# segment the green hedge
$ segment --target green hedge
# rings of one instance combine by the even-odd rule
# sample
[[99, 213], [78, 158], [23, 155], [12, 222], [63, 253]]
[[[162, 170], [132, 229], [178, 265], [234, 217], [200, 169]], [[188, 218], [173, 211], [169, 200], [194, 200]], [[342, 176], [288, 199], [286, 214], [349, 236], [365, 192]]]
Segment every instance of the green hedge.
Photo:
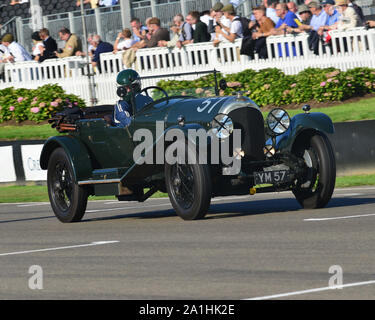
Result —
[[71, 107], [76, 106], [85, 107], [84, 101], [80, 98], [74, 95], [66, 94], [60, 86], [55, 84], [53, 85], [45, 85], [36, 89], [16, 89], [12, 87], [0, 90], [0, 122], [11, 120], [15, 120], [19, 122], [27, 120], [31, 120], [36, 122], [40, 122], [50, 118], [53, 113], [62, 110], [64, 106]]
[[[308, 68], [296, 75], [286, 75], [278, 69], [274, 68], [259, 70], [258, 72], [250, 69], [234, 74], [230, 74], [225, 77], [229, 87], [224, 91], [219, 92], [222, 95], [230, 95], [237, 91], [242, 91], [247, 96], [256, 102], [260, 106], [272, 105], [279, 106], [296, 103], [304, 103], [314, 100], [318, 102], [333, 101], [340, 101], [352, 97], [375, 92], [375, 69], [365, 68], [357, 68], [344, 72], [334, 68], [318, 69], [320, 68]], [[213, 75], [205, 76], [193, 81], [161, 81], [157, 84], [172, 93], [185, 94], [192, 90], [201, 96], [211, 96], [210, 92], [206, 91], [206, 86], [214, 83], [213, 80]], [[224, 78], [220, 74], [217, 79]]]

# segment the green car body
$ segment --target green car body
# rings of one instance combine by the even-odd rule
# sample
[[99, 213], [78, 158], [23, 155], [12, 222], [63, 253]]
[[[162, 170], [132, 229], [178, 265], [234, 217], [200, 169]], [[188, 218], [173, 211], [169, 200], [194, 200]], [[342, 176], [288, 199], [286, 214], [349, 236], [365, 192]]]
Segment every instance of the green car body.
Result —
[[[297, 180], [299, 175], [307, 175], [304, 162], [309, 145], [304, 146], [306, 152], [296, 151], [300, 145], [304, 145], [301, 141], [310, 141], [314, 136], [323, 137], [327, 142], [326, 135], [334, 132], [334, 127], [330, 118], [324, 114], [316, 112], [299, 114], [290, 119], [290, 126], [286, 132], [274, 138], [266, 126], [259, 107], [251, 99], [238, 95], [232, 96], [201, 98], [178, 96], [162, 98], [144, 107], [134, 115], [131, 123], [127, 128], [116, 127], [106, 122], [103, 117], [82, 117], [74, 121], [74, 129], [66, 135], [52, 137], [46, 141], [40, 159], [41, 169], [53, 170], [49, 165], [51, 156], [56, 149], [61, 148], [65, 153], [72, 169], [72, 182], [80, 188], [85, 188], [86, 195], [115, 195], [121, 200], [134, 200], [143, 201], [155, 191], [169, 192], [173, 185], [166, 187], [166, 169], [164, 165], [156, 164], [138, 164], [133, 157], [134, 150], [141, 141], [135, 141], [134, 134], [140, 129], [148, 129], [153, 134], [153, 140], [145, 152], [154, 152], [158, 144], [163, 143], [166, 151], [171, 142], [161, 141], [170, 129], [180, 129], [188, 140], [188, 133], [191, 129], [208, 131], [212, 128], [215, 115], [228, 115], [233, 121], [234, 128], [241, 129], [241, 145], [244, 155], [241, 160], [241, 173], [235, 176], [223, 176], [221, 164], [208, 166], [210, 184], [213, 186], [208, 198], [221, 195], [249, 194], [249, 190], [255, 187], [254, 172], [263, 170], [264, 168], [287, 164], [293, 179]], [[293, 190], [293, 181], [270, 186], [257, 188], [258, 192]], [[272, 144], [275, 149], [275, 157], [267, 157], [264, 150], [265, 144]], [[132, 190], [133, 194], [129, 196], [121, 196], [119, 185]], [[186, 217], [190, 219], [201, 218], [202, 214]], [[330, 167], [329, 171], [335, 170], [334, 162]], [[330, 187], [328, 193], [332, 193], [334, 187]], [[158, 130], [156, 125], [157, 121], [161, 126]], [[332, 159], [332, 151], [328, 150], [329, 155]], [[332, 180], [333, 172], [328, 179]], [[199, 151], [199, 142], [196, 147]], [[320, 202], [316, 207], [322, 206]]]

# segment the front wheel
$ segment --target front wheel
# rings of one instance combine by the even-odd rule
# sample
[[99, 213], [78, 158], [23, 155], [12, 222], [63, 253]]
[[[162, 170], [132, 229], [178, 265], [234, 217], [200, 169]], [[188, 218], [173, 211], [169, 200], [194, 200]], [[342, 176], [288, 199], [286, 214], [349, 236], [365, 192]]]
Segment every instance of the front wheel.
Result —
[[57, 148], [53, 152], [49, 160], [48, 167], [47, 180], [48, 192], [51, 205], [56, 216], [60, 221], [65, 223], [72, 222], [77, 222], [81, 220], [85, 212], [87, 204], [88, 193], [86, 189], [78, 185], [74, 178], [73, 168], [65, 151], [61, 148]]
[[294, 151], [295, 155], [303, 159], [305, 164], [305, 168], [303, 176], [297, 179], [293, 192], [297, 200], [303, 208], [322, 208], [330, 201], [335, 186], [336, 172], [335, 159], [333, 150], [330, 142], [325, 135], [315, 134], [309, 138], [306, 142], [297, 141], [297, 146]]
[[[207, 164], [194, 163], [190, 161], [196, 155], [196, 151], [186, 143], [187, 144], [182, 143], [178, 146], [174, 145], [169, 146], [166, 151], [167, 158], [172, 155], [177, 160], [175, 164], [165, 164], [165, 176], [166, 188], [172, 205], [178, 215], [185, 220], [193, 220], [202, 219], [209, 209], [212, 193], [212, 185], [209, 168]], [[178, 159], [177, 150], [185, 150], [185, 158], [182, 162]], [[197, 155], [195, 159], [199, 159]]]

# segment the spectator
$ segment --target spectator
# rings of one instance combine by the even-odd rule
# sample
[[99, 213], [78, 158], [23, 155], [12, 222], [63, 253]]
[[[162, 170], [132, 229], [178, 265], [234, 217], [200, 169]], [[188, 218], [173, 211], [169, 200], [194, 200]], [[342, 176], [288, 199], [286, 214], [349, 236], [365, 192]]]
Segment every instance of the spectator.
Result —
[[348, 0], [348, 6], [353, 8], [358, 16], [359, 20], [358, 25], [361, 26], [365, 24], [366, 20], [364, 16], [363, 11], [361, 7], [354, 3], [354, 0]]
[[298, 25], [296, 21], [298, 19], [295, 14], [287, 9], [287, 5], [284, 3], [278, 3], [276, 6], [276, 12], [279, 18], [279, 19], [273, 30], [271, 30], [271, 34], [274, 35], [278, 35], [286, 33], [286, 31], [287, 27], [296, 28], [298, 28]]
[[[83, 3], [86, 4], [90, 3], [92, 9], [94, 9], [98, 7], [98, 0], [84, 0]], [[78, 8], [81, 4], [81, 1], [79, 0], [77, 0], [76, 5]]]
[[190, 20], [189, 24], [194, 25], [194, 29], [192, 42], [197, 43], [210, 41], [211, 37], [207, 30], [207, 26], [204, 22], [200, 21], [200, 15], [198, 11], [191, 11], [188, 16], [190, 16]]
[[4, 79], [4, 71], [6, 60], [7, 57], [10, 56], [10, 52], [9, 52], [8, 48], [1, 43], [0, 44], [0, 79]]
[[100, 55], [103, 53], [109, 52], [113, 52], [113, 45], [107, 42], [102, 41], [100, 36], [95, 34], [92, 38], [92, 45], [96, 48], [92, 60], [92, 66], [97, 68], [99, 72], [101, 72]]
[[296, 3], [292, 1], [291, 1], [287, 3], [288, 10], [294, 13], [297, 17], [298, 18], [299, 18], [298, 11], [298, 9]]
[[[298, 24], [297, 21], [300, 23], [298, 19], [294, 13], [288, 10], [287, 5], [284, 3], [278, 3], [276, 6], [276, 12], [279, 18], [279, 19], [274, 29], [272, 29], [270, 33], [271, 35], [275, 35], [286, 34], [288, 27], [293, 28], [298, 28]], [[290, 54], [289, 53], [289, 48], [290, 47], [285, 44], [285, 51], [287, 58]], [[278, 44], [278, 49], [279, 55], [281, 58], [282, 54], [282, 51], [281, 44]], [[293, 44], [292, 47], [293, 54], [295, 57], [296, 53], [295, 47]]]
[[272, 20], [275, 24], [276, 25], [279, 19], [279, 17], [276, 12], [276, 6], [278, 2], [278, 0], [264, 0], [264, 5], [266, 8], [266, 16]]
[[260, 59], [267, 59], [267, 53], [266, 38], [271, 34], [271, 30], [274, 28], [275, 24], [270, 18], [266, 17], [266, 8], [263, 6], [259, 6], [253, 9], [253, 13], [255, 18], [255, 22], [253, 21], [250, 22], [249, 27], [253, 32], [251, 37], [247, 39], [243, 39], [240, 53], [250, 56], [251, 59], [254, 59], [254, 52], [258, 53]]
[[216, 23], [215, 20], [215, 16], [216, 12], [211, 8], [207, 14], [207, 11], [202, 15], [200, 20], [206, 24], [208, 29], [207, 31], [210, 33], [211, 37], [211, 39], [209, 40], [213, 41], [215, 37], [215, 27]]
[[[149, 28], [151, 32], [151, 36], [150, 39], [147, 39], [140, 42], [139, 43], [139, 48], [145, 47], [150, 48], [155, 47], [158, 45], [158, 41], [163, 40], [169, 41], [170, 40], [169, 31], [166, 29], [161, 27], [160, 24], [160, 19], [155, 17], [154, 17], [149, 20]], [[138, 45], [136, 42], [135, 46]]]
[[39, 32], [37, 31], [33, 33], [31, 37], [33, 42], [32, 55], [33, 60], [38, 61], [40, 61], [42, 55], [45, 49], [45, 47], [42, 40], [39, 35]]
[[338, 11], [340, 15], [339, 19], [336, 23], [331, 26], [330, 25], [330, 29], [345, 30], [349, 28], [359, 27], [360, 23], [360, 19], [356, 13], [353, 7], [350, 7], [349, 4], [348, 0], [336, 0], [336, 6], [338, 7]]
[[[231, 22], [231, 26], [227, 27], [223, 25], [219, 26], [216, 27], [216, 34], [221, 36], [225, 39], [231, 42], [234, 42], [236, 38], [241, 38], [243, 37], [243, 33], [242, 26], [241, 22], [236, 14], [235, 10], [232, 4], [227, 4], [229, 5], [224, 6], [222, 10], [222, 12], [224, 12], [225, 17]], [[221, 40], [217, 37], [214, 41], [214, 45], [217, 45], [220, 41]]]
[[132, 30], [133, 36], [133, 40], [136, 42], [140, 41], [146, 38], [146, 35], [148, 31], [148, 28], [145, 26], [143, 26], [138, 18], [132, 18], [130, 23]]
[[326, 25], [327, 23], [328, 18], [328, 14], [326, 12], [318, 2], [313, 1], [309, 3], [308, 7], [309, 7], [312, 14], [312, 17], [310, 23], [309, 30], [319, 31], [318, 30], [319, 28]]
[[298, 13], [301, 20], [301, 24], [308, 25], [310, 25], [312, 15], [310, 10], [308, 6], [304, 4], [303, 4], [298, 7]]
[[170, 48], [175, 47], [177, 43], [179, 40], [181, 32], [181, 28], [173, 22], [171, 23], [170, 24], [170, 29], [172, 32], [173, 37], [168, 41], [164, 40], [160, 40], [158, 43], [158, 46], [161, 47], [166, 47]]
[[99, 6], [109, 7], [117, 4], [118, 2], [118, 0], [99, 0]]
[[321, 3], [322, 5], [324, 10], [327, 14], [328, 19], [327, 17], [326, 25], [320, 27], [318, 31], [318, 35], [323, 35], [324, 31], [326, 31], [330, 30], [330, 26], [334, 25], [338, 21], [340, 16], [339, 12], [335, 9], [335, 4], [334, 0], [325, 0]]
[[130, 48], [136, 41], [132, 39], [132, 34], [129, 28], [127, 28], [118, 34], [118, 35], [115, 41], [114, 46], [114, 53], [117, 53], [117, 51], [126, 50]]
[[146, 19], [145, 22], [147, 30], [147, 33], [146, 31], [145, 36], [143, 40], [150, 40], [152, 35], [153, 31], [152, 27], [150, 26], [150, 22], [153, 17], [150, 17]]
[[369, 20], [366, 22], [370, 28], [375, 28], [375, 21], [373, 20]]
[[24, 47], [23, 47], [15, 41], [13, 35], [8, 33], [3, 36], [2, 40], [2, 44], [8, 49], [9, 53], [9, 55], [3, 59], [3, 62], [15, 62], [28, 61], [32, 60], [30, 54], [26, 51]]
[[47, 59], [56, 58], [57, 44], [55, 40], [49, 35], [49, 30], [45, 28], [43, 28], [39, 31], [39, 35], [43, 42], [45, 48], [39, 60], [39, 62], [41, 62]]
[[[228, 34], [228, 32], [223, 29], [224, 27], [229, 28], [230, 28], [231, 24], [231, 20], [225, 17], [224, 12], [223, 14], [222, 8], [224, 7], [222, 3], [220, 2], [219, 2], [215, 4], [213, 8], [212, 8], [215, 13], [214, 15], [215, 21], [215, 38], [218, 38], [219, 42], [225, 39], [221, 34], [217, 34], [217, 27], [221, 28], [224, 33]], [[211, 32], [212, 30], [208, 31]]]
[[161, 40], [170, 41], [169, 31], [165, 28], [161, 28], [160, 23], [160, 18], [153, 17], [148, 20], [149, 26], [148, 28], [151, 35], [149, 39], [146, 36], [146, 39], [140, 41], [135, 43], [130, 49], [125, 51], [123, 57], [123, 63], [127, 68], [131, 68], [133, 63], [135, 62], [136, 56], [136, 50], [143, 48], [150, 48], [158, 46], [158, 42]]
[[66, 42], [64, 49], [62, 49], [61, 53], [57, 52], [55, 53], [58, 58], [62, 58], [66, 57], [73, 56], [75, 55], [77, 51], [82, 51], [82, 44], [80, 38], [74, 34], [71, 33], [70, 30], [64, 27], [59, 31], [59, 35], [60, 39]]
[[192, 42], [193, 36], [193, 31], [191, 19], [192, 19], [191, 15], [189, 13], [186, 17], [186, 21], [184, 21], [183, 15], [179, 14], [175, 16], [173, 22], [181, 28], [180, 36], [178, 41], [176, 44], [177, 47], [180, 48], [184, 45], [185, 45]]

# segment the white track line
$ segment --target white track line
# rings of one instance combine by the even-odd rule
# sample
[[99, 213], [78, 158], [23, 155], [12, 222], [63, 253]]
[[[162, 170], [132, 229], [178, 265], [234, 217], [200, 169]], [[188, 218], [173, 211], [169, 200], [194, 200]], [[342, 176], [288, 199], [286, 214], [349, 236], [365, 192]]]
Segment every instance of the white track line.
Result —
[[26, 204], [17, 205], [17, 207], [31, 207], [38, 206], [47, 205], [51, 204], [49, 202], [45, 202], [41, 203], [42, 202], [38, 202], [34, 203]]
[[117, 243], [120, 241], [97, 241], [95, 242], [94, 242], [87, 244], [76, 245], [59, 247], [51, 248], [39, 249], [24, 251], [13, 252], [5, 253], [0, 254], [0, 256], [4, 256], [15, 255], [31, 253], [40, 252], [52, 251], [77, 248], [83, 247], [87, 247], [101, 245]]
[[278, 294], [266, 296], [252, 298], [244, 299], [242, 300], [265, 300], [279, 298], [285, 297], [310, 293], [320, 292], [330, 290], [345, 288], [350, 287], [361, 286], [366, 285], [375, 284], [375, 280], [371, 280], [371, 281], [360, 282], [345, 284], [338, 286], [334, 286], [324, 287], [293, 292]]
[[348, 193], [344, 194], [336, 193], [335, 192], [334, 197], [346, 197], [361, 196], [365, 194], [359, 193]]
[[345, 216], [337, 217], [319, 218], [312, 218], [304, 219], [304, 221], [320, 221], [337, 220], [346, 219], [359, 218], [364, 217], [375, 216], [375, 214], [363, 214], [361, 215], [357, 215]]

